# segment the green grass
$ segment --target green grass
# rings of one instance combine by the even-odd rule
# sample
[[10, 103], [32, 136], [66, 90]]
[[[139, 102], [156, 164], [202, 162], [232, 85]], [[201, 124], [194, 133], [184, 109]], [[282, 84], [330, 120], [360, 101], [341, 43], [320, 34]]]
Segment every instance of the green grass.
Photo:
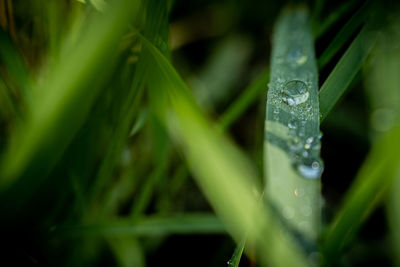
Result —
[[267, 99], [265, 131], [265, 191], [268, 199], [291, 230], [297, 232], [308, 242], [316, 243], [321, 223], [320, 196], [320, 176], [324, 165], [319, 158], [320, 143], [318, 89], [317, 72], [309, 18], [307, 10], [303, 8], [284, 10], [276, 23], [273, 42], [273, 48], [271, 62], [271, 77]]
[[[13, 260], [14, 265], [109, 266], [310, 266], [341, 266], [364, 265], [368, 262], [398, 264], [399, 232], [399, 141], [400, 97], [398, 71], [400, 64], [398, 11], [374, 1], [342, 1], [335, 7], [327, 1], [290, 6], [285, 3], [210, 1], [192, 6], [179, 1], [37, 1], [22, 4], [17, 1], [0, 1], [0, 212], [2, 219], [0, 233], [7, 248], [3, 251], [4, 261]], [[170, 39], [179, 44], [174, 51], [169, 50]], [[372, 236], [365, 234], [377, 228], [382, 230]], [[387, 251], [381, 251], [373, 244], [378, 244]]]

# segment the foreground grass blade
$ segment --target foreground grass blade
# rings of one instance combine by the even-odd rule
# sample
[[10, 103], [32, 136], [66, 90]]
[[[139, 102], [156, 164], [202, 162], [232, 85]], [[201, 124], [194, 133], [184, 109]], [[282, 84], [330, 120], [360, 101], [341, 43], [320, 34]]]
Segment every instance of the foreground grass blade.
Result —
[[286, 9], [276, 22], [271, 64], [271, 79], [269, 87], [266, 111], [265, 136], [265, 171], [266, 195], [273, 206], [291, 230], [300, 233], [301, 237], [311, 243], [315, 243], [320, 230], [320, 176], [323, 170], [322, 163], [319, 157], [320, 143], [317, 70], [315, 60], [313, 41], [311, 33], [308, 13], [304, 8]]
[[318, 59], [317, 63], [319, 68], [320, 69], [324, 68], [332, 59], [337, 53], [340, 49], [351, 37], [360, 27], [366, 20], [368, 16], [371, 6], [371, 1], [367, 1], [351, 18], [343, 27], [324, 51]]
[[346, 90], [357, 73], [360, 69], [364, 61], [371, 51], [376, 41], [376, 33], [369, 30], [368, 25], [364, 26], [364, 27], [345, 53], [322, 86], [319, 94], [320, 102], [321, 121], [323, 121]]
[[281, 229], [269, 212], [258, 205], [257, 197], [253, 191], [258, 189], [254, 182], [256, 178], [255, 173], [247, 159], [229, 141], [207, 122], [201, 113], [185, 84], [168, 61], [152, 44], [142, 37], [143, 45], [152, 57], [151, 72], [152, 76], [148, 80], [150, 92], [156, 113], [165, 124], [170, 134], [181, 148], [200, 187], [227, 228], [227, 230], [236, 240], [240, 240], [247, 231], [249, 241], [253, 241], [259, 251], [259, 255], [264, 264], [268, 263], [277, 266], [307, 266], [307, 261], [290, 236]]
[[344, 198], [343, 205], [328, 230], [324, 237], [323, 252], [326, 263], [334, 262], [340, 254], [341, 250], [353, 239], [363, 221], [367, 218], [376, 206], [382, 199], [382, 197], [390, 186], [397, 171], [400, 163], [398, 152], [400, 149], [400, 125], [388, 133], [378, 142], [373, 147], [366, 160], [362, 166], [354, 182]]
[[[84, 36], [73, 50], [64, 51], [65, 58], [53, 69], [41, 89], [42, 95], [33, 99], [35, 108], [29, 111], [30, 117], [27, 123], [20, 130], [11, 144], [8, 152], [3, 159], [1, 167], [1, 189], [6, 188], [19, 178], [38, 179], [45, 177], [53, 167], [84, 121], [91, 106], [99, 91], [100, 77], [107, 75], [107, 68], [114, 56], [115, 48], [130, 20], [137, 10], [138, 2], [122, 0], [117, 2], [107, 10], [107, 16], [99, 15], [92, 21]], [[30, 183], [39, 184], [39, 180]]]
[[108, 222], [84, 225], [62, 225], [52, 228], [49, 234], [55, 237], [69, 238], [90, 235], [115, 236], [123, 236], [127, 235], [142, 236], [181, 234], [209, 234], [213, 233], [218, 234], [226, 232], [224, 225], [221, 222], [215, 215], [207, 214], [184, 214], [165, 217], [156, 216], [144, 218], [139, 220], [123, 219]]

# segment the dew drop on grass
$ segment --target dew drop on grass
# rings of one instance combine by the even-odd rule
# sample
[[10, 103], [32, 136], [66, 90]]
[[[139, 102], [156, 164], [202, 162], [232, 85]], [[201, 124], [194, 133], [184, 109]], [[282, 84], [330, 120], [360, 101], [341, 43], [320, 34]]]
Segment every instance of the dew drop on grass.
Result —
[[318, 160], [314, 160], [311, 164], [303, 163], [296, 164], [296, 169], [301, 176], [308, 179], [318, 179], [321, 175], [323, 171], [323, 166], [322, 162]]
[[306, 63], [308, 58], [306, 54], [304, 54], [300, 47], [292, 47], [287, 54], [286, 59], [288, 62], [292, 67], [296, 67], [304, 65]]
[[296, 106], [308, 100], [309, 94], [308, 89], [305, 83], [296, 79], [285, 84], [284, 88], [282, 92], [282, 98], [283, 102], [290, 106]]

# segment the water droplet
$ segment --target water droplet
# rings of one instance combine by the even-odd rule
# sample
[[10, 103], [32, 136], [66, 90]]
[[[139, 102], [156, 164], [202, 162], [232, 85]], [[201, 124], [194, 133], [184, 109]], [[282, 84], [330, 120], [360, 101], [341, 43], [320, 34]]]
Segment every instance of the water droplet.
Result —
[[288, 127], [290, 129], [295, 129], [293, 130], [297, 129], [298, 125], [297, 126], [297, 121], [295, 120], [291, 120], [290, 122], [289, 120]]
[[306, 84], [303, 82], [298, 80], [294, 80], [285, 84], [282, 94], [283, 96], [283, 102], [287, 104], [287, 105], [294, 106], [298, 105], [308, 100], [309, 94]]
[[301, 213], [305, 216], [310, 216], [312, 214], [312, 210], [311, 207], [307, 206], [303, 206], [300, 211], [301, 211]]
[[291, 219], [293, 218], [295, 214], [294, 214], [295, 212], [293, 208], [287, 206], [285, 207], [284, 207], [282, 211], [282, 215], [287, 219]]
[[292, 67], [297, 67], [302, 65], [306, 63], [308, 58], [307, 55], [304, 54], [301, 48], [297, 47], [291, 47], [288, 53], [287, 54], [286, 59]]
[[322, 173], [323, 169], [322, 163], [318, 161], [315, 160], [310, 164], [301, 163], [297, 165], [297, 170], [302, 177], [309, 179], [316, 179], [320, 177]]

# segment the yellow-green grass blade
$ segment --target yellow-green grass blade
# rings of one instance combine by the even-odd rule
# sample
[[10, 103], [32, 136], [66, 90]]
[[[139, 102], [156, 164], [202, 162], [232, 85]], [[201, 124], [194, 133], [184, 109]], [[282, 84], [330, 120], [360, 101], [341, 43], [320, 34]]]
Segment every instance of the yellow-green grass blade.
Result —
[[304, 8], [289, 8], [283, 11], [275, 25], [271, 63], [271, 77], [267, 99], [264, 148], [265, 182], [265, 190], [267, 198], [287, 226], [293, 231], [299, 234], [306, 242], [315, 245], [320, 229], [321, 219], [320, 178], [323, 168], [323, 164], [319, 157], [320, 147], [319, 112], [317, 70], [315, 59], [313, 40], [311, 32], [308, 11]]
[[222, 135], [204, 118], [185, 84], [165, 57], [150, 43], [142, 37], [144, 47], [148, 50], [153, 62], [150, 73], [155, 76], [150, 76], [148, 82], [151, 97], [155, 104], [156, 112], [165, 124], [169, 132], [176, 142], [182, 149], [186, 159], [197, 182], [215, 210], [218, 216], [226, 226], [228, 232], [238, 241], [247, 233], [250, 241], [255, 241], [261, 259], [265, 264], [269, 263], [275, 266], [307, 266], [307, 260], [288, 234], [281, 229], [268, 210], [259, 206], [256, 193], [257, 189], [255, 172], [246, 157]]

